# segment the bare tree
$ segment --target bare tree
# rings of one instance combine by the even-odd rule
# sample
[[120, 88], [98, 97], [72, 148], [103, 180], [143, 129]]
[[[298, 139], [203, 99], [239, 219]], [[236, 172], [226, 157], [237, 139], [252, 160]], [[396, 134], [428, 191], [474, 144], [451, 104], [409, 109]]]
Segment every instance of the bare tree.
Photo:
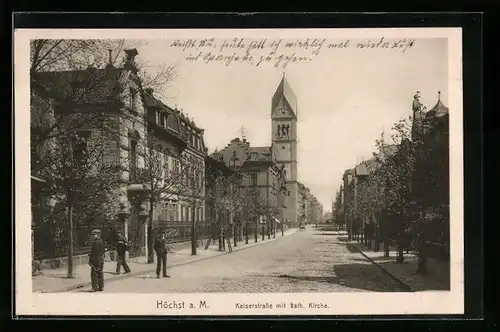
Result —
[[51, 140], [45, 151], [43, 158], [40, 158], [37, 170], [37, 175], [43, 178], [49, 183], [46, 194], [52, 197], [57, 201], [64, 204], [67, 220], [68, 234], [68, 278], [73, 278], [73, 250], [74, 220], [80, 223], [87, 221], [94, 223], [96, 219], [109, 220], [106, 216], [110, 211], [108, 207], [114, 199], [116, 193], [113, 189], [119, 181], [119, 160], [114, 158], [109, 152], [115, 148], [116, 137], [112, 137], [107, 131], [98, 132], [89, 129], [85, 130], [81, 129], [63, 133]]
[[411, 132], [412, 122], [412, 118], [410, 117], [401, 120], [394, 124], [392, 129], [393, 133], [391, 137], [394, 144], [389, 145], [385, 141], [383, 133], [380, 139], [376, 140], [377, 153], [374, 154], [379, 165], [376, 171], [371, 175], [365, 199], [367, 204], [366, 208], [374, 212], [383, 211], [384, 216], [383, 221], [385, 254], [388, 255], [388, 245], [389, 239], [396, 239], [398, 248], [398, 262], [403, 262], [404, 258], [403, 251], [404, 247], [408, 245], [407, 227], [409, 215], [409, 208], [411, 189], [411, 181], [414, 168], [414, 155], [412, 151], [415, 142], [411, 141], [412, 137]]
[[146, 143], [140, 146], [142, 152], [144, 163], [143, 167], [138, 168], [134, 181], [143, 185], [143, 192], [149, 204], [148, 221], [148, 263], [154, 263], [153, 248], [153, 216], [155, 208], [161, 203], [163, 203], [173, 198], [178, 198], [181, 196], [186, 196], [191, 198], [198, 197], [204, 185], [199, 166], [187, 158], [183, 157], [181, 149], [173, 151], [163, 145], [161, 140], [157, 139], [157, 134], [153, 131], [149, 131], [146, 139]]
[[[138, 46], [128, 43], [124, 40], [108, 40], [86, 39], [77, 40], [67, 39], [39, 39], [31, 41], [30, 55], [31, 63], [30, 73], [31, 79], [31, 94], [41, 96], [55, 105], [59, 111], [43, 115], [52, 117], [51, 126], [42, 126], [32, 120], [32, 126], [39, 128], [34, 134], [33, 143], [38, 144], [57, 135], [81, 127], [98, 126], [105, 111], [100, 106], [96, 112], [96, 106], [105, 103], [111, 103], [120, 93], [121, 88], [118, 82], [121, 68], [126, 68], [126, 60], [123, 56], [124, 49], [128, 46], [133, 47]], [[155, 67], [153, 72], [148, 70], [152, 67], [140, 59], [134, 62], [135, 68], [131, 68], [138, 79], [142, 88], [151, 88], [156, 90], [161, 96], [175, 78], [177, 69], [173, 65], [161, 64]], [[68, 128], [66, 123], [69, 113], [72, 118], [72, 127]], [[82, 104], [87, 106], [86, 112], [82, 111]], [[40, 108], [34, 111], [42, 111]]]
[[[219, 225], [219, 249], [223, 251], [224, 245], [224, 238], [226, 237], [224, 234], [224, 225], [222, 221], [223, 214], [231, 218], [239, 214], [240, 218], [243, 214], [243, 203], [246, 198], [245, 195], [245, 189], [242, 183], [242, 176], [241, 174], [231, 170], [224, 171], [220, 169], [218, 170], [209, 172], [210, 176], [209, 182], [211, 185], [207, 193], [207, 197], [210, 201], [215, 211], [215, 215]], [[236, 246], [236, 226], [233, 219], [231, 219], [232, 234], [234, 243]]]

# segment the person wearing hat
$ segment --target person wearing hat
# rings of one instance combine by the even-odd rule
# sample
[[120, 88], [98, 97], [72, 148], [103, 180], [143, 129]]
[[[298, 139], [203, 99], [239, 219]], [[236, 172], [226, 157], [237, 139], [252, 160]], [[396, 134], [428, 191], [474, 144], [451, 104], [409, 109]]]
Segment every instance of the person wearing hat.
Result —
[[166, 271], [167, 255], [167, 249], [166, 238], [165, 233], [161, 232], [160, 232], [157, 237], [154, 244], [154, 249], [156, 253], [157, 257], [157, 267], [156, 272], [157, 278], [160, 278], [160, 271], [164, 272], [163, 273], [163, 277], [168, 278], [171, 276], [168, 276]]
[[128, 249], [127, 241], [120, 231], [117, 235], [117, 243], [116, 245], [117, 259], [116, 274], [120, 274], [120, 270], [122, 266], [123, 266], [125, 273], [126, 274], [131, 272], [131, 271], [126, 261], [126, 252]]
[[104, 263], [105, 247], [104, 242], [101, 236], [101, 232], [98, 228], [92, 231], [92, 238], [91, 251], [89, 255], [89, 264], [91, 268], [91, 277], [92, 291], [103, 291], [104, 286], [104, 282], [103, 269]]

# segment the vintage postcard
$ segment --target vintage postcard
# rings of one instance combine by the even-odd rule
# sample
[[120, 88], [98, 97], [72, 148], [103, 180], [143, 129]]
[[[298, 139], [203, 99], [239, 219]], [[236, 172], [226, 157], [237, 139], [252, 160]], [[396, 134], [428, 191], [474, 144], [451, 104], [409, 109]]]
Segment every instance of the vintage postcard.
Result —
[[16, 30], [14, 35], [15, 59], [16, 225], [15, 229], [16, 315], [308, 315], [459, 314], [464, 312], [462, 73], [462, 44], [460, 28], [407, 28], [403, 29], [93, 30]]

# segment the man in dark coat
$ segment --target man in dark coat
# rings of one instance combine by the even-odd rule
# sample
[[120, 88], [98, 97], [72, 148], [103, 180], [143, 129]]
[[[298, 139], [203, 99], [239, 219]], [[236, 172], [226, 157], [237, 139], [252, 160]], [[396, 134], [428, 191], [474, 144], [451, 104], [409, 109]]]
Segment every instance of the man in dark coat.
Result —
[[131, 272], [131, 271], [126, 261], [126, 252], [128, 248], [127, 242], [124, 236], [120, 233], [118, 233], [117, 236], [116, 253], [117, 251], [117, 259], [116, 274], [120, 274], [120, 270], [122, 266], [123, 266], [125, 273], [126, 274]]
[[105, 245], [103, 240], [101, 237], [101, 231], [97, 229], [92, 231], [92, 238], [91, 251], [89, 255], [89, 264], [91, 267], [91, 275], [92, 291], [103, 291], [104, 283], [103, 270], [105, 250]]
[[165, 234], [163, 232], [159, 233], [155, 241], [154, 245], [154, 249], [156, 253], [157, 257], [157, 267], [156, 272], [157, 278], [160, 278], [160, 272], [162, 269], [163, 275], [163, 277], [169, 278], [171, 276], [168, 276], [166, 271], [167, 257], [167, 247]]

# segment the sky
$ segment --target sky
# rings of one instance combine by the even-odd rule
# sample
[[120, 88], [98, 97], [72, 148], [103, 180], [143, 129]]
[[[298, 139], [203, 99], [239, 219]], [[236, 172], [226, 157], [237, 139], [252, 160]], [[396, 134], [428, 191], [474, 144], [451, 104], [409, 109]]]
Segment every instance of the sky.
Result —
[[[344, 171], [364, 159], [370, 159], [375, 149], [375, 141], [384, 129], [388, 138], [393, 123], [404, 117], [411, 116], [413, 96], [417, 90], [422, 94], [421, 102], [430, 109], [436, 104], [439, 90], [443, 104], [448, 105], [448, 47], [446, 38], [416, 39], [411, 47], [405, 50], [389, 48], [361, 48], [355, 47], [360, 40], [351, 40], [348, 48], [326, 48], [327, 44], [342, 44], [344, 39], [327, 39], [317, 54], [312, 53], [318, 48], [279, 48], [276, 54], [303, 56], [308, 60], [287, 63], [287, 67], [279, 66], [275, 67], [273, 62], [257, 65], [246, 62], [234, 62], [227, 66], [222, 62], [186, 61], [186, 55], [196, 55], [200, 50], [193, 48], [186, 50], [180, 47], [172, 47], [172, 39], [129, 40], [126, 45], [137, 47], [139, 59], [147, 64], [147, 70], [154, 74], [162, 65], [175, 65], [177, 75], [168, 88], [158, 97], [168, 104], [183, 110], [200, 127], [205, 129], [204, 139], [210, 153], [225, 146], [233, 139], [241, 136], [241, 127], [245, 128], [246, 137], [252, 146], [265, 146], [271, 144], [271, 99], [284, 73], [297, 98], [298, 106], [298, 180], [308, 187], [323, 205], [324, 212], [331, 211], [332, 201], [341, 184], [341, 178]], [[229, 55], [234, 53], [243, 54], [245, 49], [227, 49], [221, 52]], [[255, 50], [254, 56], [270, 53], [266, 50]], [[248, 45], [252, 40], [245, 38], [244, 42]], [[223, 42], [218, 39], [213, 42], [219, 45]], [[217, 53], [219, 48], [214, 47], [212, 52]]]

